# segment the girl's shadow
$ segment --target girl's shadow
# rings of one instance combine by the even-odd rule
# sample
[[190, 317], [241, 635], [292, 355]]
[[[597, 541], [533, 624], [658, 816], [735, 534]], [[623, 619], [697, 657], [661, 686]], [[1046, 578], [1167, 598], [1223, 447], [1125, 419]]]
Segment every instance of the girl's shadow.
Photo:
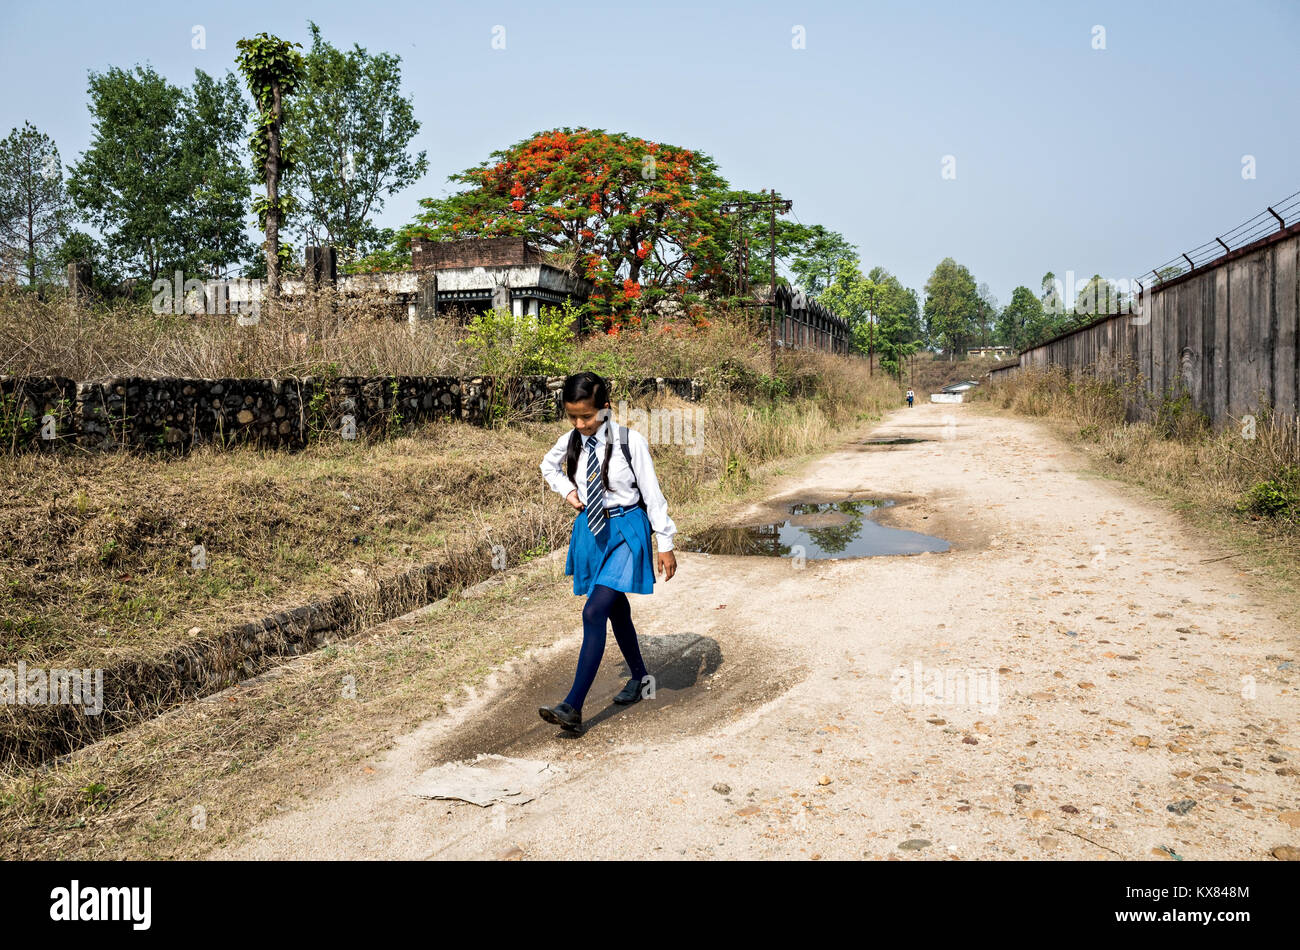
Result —
[[[658, 720], [655, 729], [662, 728], [664, 711], [679, 705], [683, 712], [694, 704], [690, 701], [706, 696], [707, 679], [723, 665], [721, 646], [712, 638], [686, 632], [658, 636], [640, 635], [641, 654], [652, 680], [643, 684], [641, 700], [623, 707], [611, 701], [623, 687], [632, 674], [610, 633], [602, 662], [584, 705], [584, 732], [623, 713], [631, 713], [627, 720], [630, 729], [648, 713]], [[582, 740], [584, 735], [568, 731], [539, 719], [537, 708], [553, 705], [566, 695], [572, 684], [576, 663], [576, 651], [553, 657], [539, 667], [519, 672], [519, 681], [503, 689], [488, 706], [441, 741], [435, 755], [441, 762], [473, 758], [481, 753], [518, 756], [554, 739]]]
[[[651, 708], [662, 709], [679, 701], [701, 685], [701, 680], [710, 676], [722, 665], [722, 651], [716, 640], [687, 632], [657, 636], [643, 636], [639, 638], [642, 654], [650, 679], [643, 681], [641, 700], [628, 706], [621, 706], [609, 701], [592, 717], [584, 718], [583, 727], [589, 728], [625, 711], [650, 703]], [[618, 676], [620, 688], [632, 675], [626, 661], [621, 661]], [[591, 698], [603, 678], [599, 673], [587, 700], [586, 708], [592, 708]], [[612, 642], [606, 648], [618, 649]]]

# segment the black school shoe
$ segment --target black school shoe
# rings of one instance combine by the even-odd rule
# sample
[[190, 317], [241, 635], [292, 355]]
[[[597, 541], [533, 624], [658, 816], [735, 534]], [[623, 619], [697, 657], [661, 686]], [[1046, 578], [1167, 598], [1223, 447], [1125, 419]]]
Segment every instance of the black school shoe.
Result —
[[542, 719], [548, 722], [559, 725], [567, 731], [582, 732], [582, 720], [581, 713], [565, 702], [561, 701], [553, 707], [539, 707], [538, 712]]
[[629, 679], [624, 688], [615, 696], [613, 700], [616, 704], [625, 705], [637, 702], [642, 698], [642, 679], [634, 677]]

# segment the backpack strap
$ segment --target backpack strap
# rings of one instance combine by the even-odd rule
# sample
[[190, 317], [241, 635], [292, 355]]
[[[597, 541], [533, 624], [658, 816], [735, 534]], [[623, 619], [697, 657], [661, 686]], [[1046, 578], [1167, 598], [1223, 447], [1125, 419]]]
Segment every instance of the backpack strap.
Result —
[[630, 431], [628, 427], [619, 425], [618, 430], [618, 440], [629, 468], [632, 473], [633, 487], [637, 489], [638, 495], [637, 507], [645, 511], [647, 506], [636, 481], [635, 473], [632, 463], [632, 458], [629, 445]]

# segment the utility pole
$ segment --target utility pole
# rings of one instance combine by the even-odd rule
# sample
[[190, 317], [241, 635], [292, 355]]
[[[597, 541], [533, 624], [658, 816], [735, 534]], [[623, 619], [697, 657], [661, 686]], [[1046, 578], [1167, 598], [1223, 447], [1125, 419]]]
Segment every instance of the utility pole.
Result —
[[875, 316], [874, 309], [875, 303], [873, 290], [872, 308], [868, 311], [869, 327], [869, 377], [874, 377], [874, 338]]
[[774, 189], [770, 189], [771, 204], [769, 208], [770, 248], [770, 283], [769, 334], [771, 374], [775, 377], [776, 361], [776, 347], [775, 268], [775, 230], [776, 194]]
[[738, 209], [737, 251], [738, 255], [738, 282], [737, 287], [738, 295], [743, 296], [748, 293], [748, 253], [747, 236], [744, 223], [744, 207]]
[[[770, 249], [769, 343], [771, 364], [774, 371], [776, 362], [775, 302], [775, 217], [778, 210], [784, 213], [792, 209], [792, 201], [778, 199], [774, 189], [769, 189], [765, 198], [760, 200], [729, 202], [722, 204], [719, 209], [722, 214], [736, 213], [740, 216], [742, 265], [740, 279], [743, 294], [748, 295], [748, 253], [747, 236], [743, 224], [745, 211], [760, 211], [766, 206], [769, 213]], [[750, 302], [746, 298], [746, 306]]]

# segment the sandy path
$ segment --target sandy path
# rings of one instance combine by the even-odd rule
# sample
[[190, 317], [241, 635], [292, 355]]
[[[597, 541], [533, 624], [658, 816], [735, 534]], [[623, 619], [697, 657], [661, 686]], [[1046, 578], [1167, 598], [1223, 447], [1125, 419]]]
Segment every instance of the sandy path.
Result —
[[[1300, 845], [1300, 792], [1294, 608], [1233, 566], [1239, 561], [1183, 530], [1174, 516], [1125, 487], [1083, 475], [1084, 460], [1031, 422], [929, 404], [894, 412], [871, 437], [907, 436], [928, 441], [836, 451], [781, 486], [780, 499], [912, 494], [917, 500], [890, 510], [888, 522], [945, 537], [955, 544], [949, 553], [829, 561], [680, 554], [678, 578], [632, 604], [649, 667], [660, 679], [656, 696], [625, 709], [608, 703], [625, 673], [612, 637], [585, 711], [589, 732], [576, 738], [537, 719], [535, 706], [563, 698], [581, 637], [576, 598], [572, 636], [495, 678], [498, 687], [404, 737], [366, 774], [339, 781], [307, 807], [266, 822], [216, 857], [397, 858], [1026, 858], [1151, 859], [1171, 850], [1188, 859], [1263, 858], [1279, 844]], [[420, 771], [479, 751], [549, 761], [563, 773], [529, 804], [487, 806], [417, 798], [406, 791]], [[922, 671], [915, 694], [894, 673]], [[949, 674], [943, 694], [934, 687], [934, 670]]]

